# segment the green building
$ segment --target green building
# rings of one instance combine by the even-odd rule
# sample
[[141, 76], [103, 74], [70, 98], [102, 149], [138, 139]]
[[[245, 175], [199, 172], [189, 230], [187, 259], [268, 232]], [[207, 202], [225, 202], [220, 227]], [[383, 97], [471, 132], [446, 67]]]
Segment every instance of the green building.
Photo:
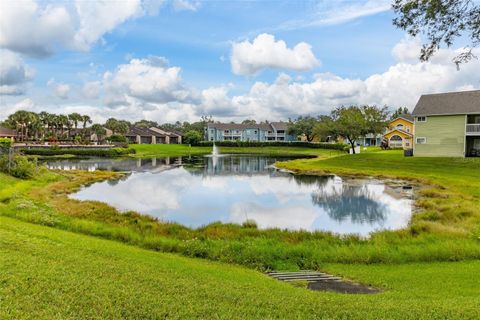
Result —
[[436, 94], [422, 95], [417, 104], [413, 112], [415, 129], [414, 140], [414, 156], [420, 156], [433, 157], [437, 156], [452, 157], [480, 157], [480, 90], [470, 91]]

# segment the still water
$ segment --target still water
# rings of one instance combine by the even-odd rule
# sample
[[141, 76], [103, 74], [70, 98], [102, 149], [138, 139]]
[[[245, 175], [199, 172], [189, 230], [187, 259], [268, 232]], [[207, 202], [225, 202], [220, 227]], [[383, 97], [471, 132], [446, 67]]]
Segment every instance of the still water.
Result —
[[398, 229], [407, 226], [412, 213], [412, 190], [401, 183], [387, 183], [381, 180], [344, 178], [336, 176], [322, 176], [296, 175], [275, 169], [272, 165], [277, 161], [286, 159], [260, 156], [234, 156], [202, 157], [186, 158], [132, 159], [116, 161], [107, 159], [70, 160], [50, 162], [48, 167], [62, 169], [107, 170], [128, 171], [127, 175], [119, 180], [100, 182], [84, 188], [70, 197], [81, 200], [95, 200], [105, 202], [121, 210], [132, 210], [153, 216], [165, 221], [177, 222], [190, 227], [197, 227], [218, 221], [226, 223], [241, 223], [247, 220], [254, 220], [260, 228], [278, 228], [294, 230], [320, 230], [343, 234], [353, 233], [365, 236], [375, 230], [388, 229]]

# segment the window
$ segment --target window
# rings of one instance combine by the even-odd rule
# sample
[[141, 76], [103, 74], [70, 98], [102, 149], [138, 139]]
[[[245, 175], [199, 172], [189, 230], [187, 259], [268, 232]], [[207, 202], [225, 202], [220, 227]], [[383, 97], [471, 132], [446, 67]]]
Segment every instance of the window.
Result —
[[426, 144], [427, 140], [426, 137], [417, 137], [416, 140], [416, 144]]
[[396, 129], [403, 130], [404, 127], [403, 124], [399, 124], [395, 127], [398, 128]]
[[427, 118], [426, 120], [426, 116], [420, 116], [416, 118], [417, 122], [426, 122]]

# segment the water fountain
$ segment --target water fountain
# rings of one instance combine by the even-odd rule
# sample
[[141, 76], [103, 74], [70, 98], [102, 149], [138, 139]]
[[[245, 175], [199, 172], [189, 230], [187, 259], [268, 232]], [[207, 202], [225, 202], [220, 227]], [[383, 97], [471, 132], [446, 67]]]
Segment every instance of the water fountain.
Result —
[[211, 153], [212, 159], [212, 160], [213, 167], [214, 171], [217, 166], [218, 149], [216, 145], [214, 144], [216, 143], [213, 143], [212, 154]]

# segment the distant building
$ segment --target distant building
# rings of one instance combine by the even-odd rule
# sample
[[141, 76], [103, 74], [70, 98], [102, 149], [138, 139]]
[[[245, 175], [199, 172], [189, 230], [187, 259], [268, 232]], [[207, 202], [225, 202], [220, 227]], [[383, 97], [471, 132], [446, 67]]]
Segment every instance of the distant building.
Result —
[[387, 132], [383, 136], [388, 142], [389, 148], [394, 148], [413, 149], [414, 123], [414, 117], [409, 114], [403, 114], [389, 122], [388, 128]]
[[17, 137], [17, 132], [14, 130], [6, 128], [0, 127], [0, 138], [8, 138], [12, 140], [13, 142]]
[[360, 136], [356, 141], [358, 145], [363, 146], [380, 146], [383, 138], [383, 135], [381, 134], [375, 134], [371, 133], [364, 136]]
[[414, 141], [414, 156], [440, 156], [453, 157], [480, 156], [480, 90], [470, 91], [436, 94], [422, 95], [419, 100], [413, 112], [415, 126]]
[[272, 123], [248, 124], [239, 124], [231, 123], [233, 124], [221, 123], [209, 123], [205, 129], [205, 138], [209, 141], [256, 141], [260, 142], [273, 141], [280, 141], [289, 142], [297, 140], [295, 136], [287, 134], [287, 130], [288, 122], [270, 122]]
[[133, 127], [129, 131], [125, 136], [128, 142], [134, 144], [182, 144], [182, 137], [181, 133], [169, 131], [154, 127], [150, 128]]

